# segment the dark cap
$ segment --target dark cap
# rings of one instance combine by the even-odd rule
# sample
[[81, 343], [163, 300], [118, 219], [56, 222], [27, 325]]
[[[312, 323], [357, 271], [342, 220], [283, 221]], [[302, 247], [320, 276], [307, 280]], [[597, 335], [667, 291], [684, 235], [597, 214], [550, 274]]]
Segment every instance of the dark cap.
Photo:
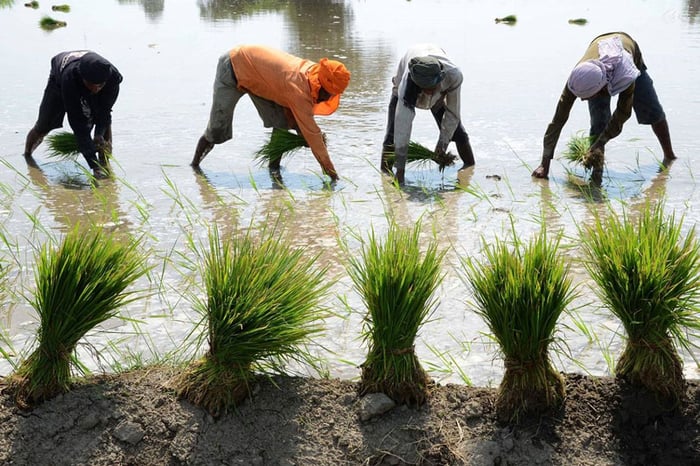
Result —
[[421, 88], [426, 89], [434, 88], [444, 77], [444, 73], [442, 70], [442, 66], [438, 59], [432, 56], [427, 56], [423, 57], [415, 57], [411, 59], [408, 66], [409, 70], [409, 74], [414, 83]]
[[92, 52], [89, 52], [82, 57], [81, 56], [79, 71], [82, 78], [86, 81], [94, 84], [98, 84], [106, 82], [110, 76], [112, 67], [111, 63], [96, 53]]

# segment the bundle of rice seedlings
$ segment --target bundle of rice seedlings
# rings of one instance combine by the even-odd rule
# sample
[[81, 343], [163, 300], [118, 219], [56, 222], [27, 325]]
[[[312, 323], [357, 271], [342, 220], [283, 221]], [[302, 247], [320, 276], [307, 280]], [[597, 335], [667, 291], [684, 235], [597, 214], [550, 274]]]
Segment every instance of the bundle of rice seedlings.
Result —
[[562, 154], [563, 157], [570, 162], [583, 165], [592, 142], [592, 138], [584, 133], [583, 131], [580, 131], [572, 136], [567, 143], [567, 148]]
[[97, 228], [83, 229], [75, 227], [64, 238], [59, 246], [45, 245], [38, 254], [35, 274], [36, 292], [31, 303], [39, 317], [38, 346], [20, 365], [10, 377], [10, 387], [19, 406], [27, 407], [68, 391], [71, 383], [71, 368], [79, 368], [75, 351], [79, 342], [84, 335], [106, 320], [118, 316], [118, 308], [136, 299], [136, 291], [125, 291], [130, 285], [147, 271], [139, 240], [132, 240], [126, 245], [120, 243], [112, 236]]
[[473, 288], [477, 307], [476, 311], [487, 323], [504, 356], [505, 370], [498, 391], [496, 402], [497, 415], [502, 421], [518, 422], [522, 415], [539, 414], [558, 406], [564, 400], [565, 388], [563, 378], [551, 364], [548, 349], [554, 338], [556, 324], [561, 314], [574, 298], [575, 293], [568, 275], [568, 269], [558, 252], [560, 237], [548, 242], [544, 227], [537, 236], [525, 246], [513, 232], [515, 246], [511, 251], [505, 242], [498, 240], [492, 246], [483, 241], [487, 261], [482, 264], [471, 258], [462, 260], [462, 265]]
[[260, 233], [260, 238], [256, 240], [251, 231], [241, 236], [220, 239], [217, 228], [213, 228], [209, 234], [209, 249], [203, 258], [202, 273], [207, 296], [194, 302], [194, 307], [203, 317], [203, 322], [207, 327], [209, 350], [203, 357], [190, 365], [176, 380], [175, 385], [178, 395], [218, 416], [240, 404], [250, 393], [250, 382], [254, 379], [256, 370], [282, 372], [285, 363], [292, 359], [303, 362], [311, 359], [304, 347], [310, 338], [323, 330], [319, 321], [327, 315], [320, 305], [330, 285], [325, 279], [325, 269], [314, 269], [317, 257], [305, 258], [302, 250], [293, 248], [281, 240], [278, 228]]
[[693, 339], [699, 337], [700, 323], [699, 305], [700, 287], [700, 247], [696, 240], [694, 227], [682, 238], [682, 220], [677, 223], [674, 215], [666, 218], [661, 204], [653, 207], [646, 204], [635, 222], [626, 211], [620, 216], [613, 214], [606, 219], [596, 218], [596, 222], [582, 231], [583, 246], [589, 260], [586, 266], [597, 287], [597, 291], [602, 301], [621, 322], [627, 335], [626, 345], [617, 363], [616, 375], [634, 385], [644, 387], [667, 401], [676, 402], [684, 396], [685, 388], [681, 359], [673, 342], [690, 351]]
[[[259, 149], [255, 155], [255, 159], [261, 164], [267, 163], [270, 164], [278, 164], [284, 155], [290, 155], [303, 147], [310, 147], [303, 136], [292, 131], [274, 128], [271, 134], [270, 140]], [[326, 137], [323, 133], [324, 144], [326, 141]]]
[[56, 20], [48, 16], [45, 16], [40, 19], [39, 24], [42, 29], [48, 30], [52, 30], [58, 28], [67, 26], [67, 22], [63, 21]]
[[501, 18], [496, 18], [495, 21], [497, 23], [514, 24], [518, 21], [516, 15], [509, 15]]
[[53, 11], [58, 11], [66, 13], [70, 12], [70, 6], [67, 4], [61, 4], [57, 5], [52, 5], [52, 7], [51, 7]]
[[[447, 152], [439, 157], [431, 150], [419, 143], [414, 141], [410, 141], [408, 146], [407, 155], [407, 163], [423, 163], [432, 161], [438, 164], [442, 170], [444, 167], [453, 165], [456, 159], [455, 155]], [[385, 156], [388, 160], [393, 162], [395, 155], [390, 153], [386, 153]]]
[[569, 19], [568, 22], [570, 24], [580, 25], [584, 25], [588, 23], [587, 19], [583, 18], [576, 18], [574, 19]]
[[25, 3], [24, 6], [27, 7], [35, 9], [38, 9], [39, 7], [39, 2], [35, 0], [33, 0], [33, 1]]
[[72, 159], [78, 156], [80, 153], [75, 135], [73, 133], [65, 131], [61, 131], [48, 135], [46, 139], [49, 151], [48, 152], [49, 157], [62, 158], [67, 158]]
[[350, 257], [349, 262], [349, 273], [368, 310], [362, 335], [368, 346], [368, 355], [362, 366], [359, 394], [382, 392], [399, 404], [422, 405], [427, 397], [430, 380], [415, 354], [414, 343], [419, 329], [436, 308], [437, 302], [433, 295], [443, 278], [440, 272], [444, 252], [438, 252], [437, 244], [433, 241], [421, 255], [419, 237], [419, 223], [411, 230], [402, 229], [392, 223], [383, 244], [379, 242], [373, 231], [362, 249], [361, 258]]

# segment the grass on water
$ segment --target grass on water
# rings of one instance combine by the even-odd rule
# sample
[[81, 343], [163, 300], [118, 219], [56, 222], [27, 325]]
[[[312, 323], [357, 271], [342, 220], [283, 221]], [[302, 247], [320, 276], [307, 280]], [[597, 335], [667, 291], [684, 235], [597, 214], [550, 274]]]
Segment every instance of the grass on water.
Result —
[[500, 18], [496, 18], [495, 21], [497, 23], [514, 24], [518, 21], [516, 15], [508, 15]]
[[503, 353], [505, 365], [504, 375], [498, 390], [496, 405], [497, 416], [503, 421], [516, 422], [527, 413], [539, 414], [559, 405], [564, 400], [565, 388], [563, 378], [551, 364], [548, 348], [553, 341], [557, 322], [562, 313], [575, 297], [575, 292], [568, 274], [568, 269], [558, 252], [560, 237], [549, 241], [543, 227], [539, 234], [527, 244], [523, 244], [513, 232], [515, 246], [511, 249], [504, 241], [497, 240], [492, 246], [483, 241], [487, 261], [479, 263], [474, 258], [462, 259], [463, 269], [473, 288], [477, 313], [484, 319]]
[[113, 317], [118, 317], [118, 308], [137, 299], [137, 291], [126, 291], [127, 287], [148, 271], [138, 240], [132, 240], [126, 245], [120, 243], [110, 235], [97, 228], [81, 229], [77, 226], [67, 234], [60, 245], [45, 244], [38, 254], [35, 273], [36, 291], [31, 303], [39, 317], [38, 346], [20, 365], [10, 377], [10, 387], [19, 406], [30, 406], [68, 391], [71, 381], [71, 367], [77, 367], [76, 348], [81, 338], [101, 323]]
[[67, 22], [63, 21], [56, 20], [48, 16], [44, 16], [40, 19], [39, 24], [42, 29], [49, 30], [67, 26]]
[[239, 236], [222, 238], [214, 227], [209, 234], [209, 248], [203, 259], [202, 271], [206, 297], [194, 299], [194, 307], [203, 317], [203, 322], [207, 327], [209, 349], [203, 357], [190, 365], [178, 378], [176, 388], [180, 396], [218, 416], [240, 404], [249, 394], [249, 383], [255, 376], [255, 371], [270, 372], [282, 372], [285, 363], [290, 360], [307, 361], [311, 359], [305, 347], [311, 337], [322, 331], [321, 320], [327, 312], [320, 306], [331, 283], [324, 278], [326, 269], [315, 269], [316, 257], [305, 259], [303, 250], [293, 248], [281, 239], [279, 228], [265, 229], [256, 240], [250, 231]]
[[420, 228], [419, 223], [411, 230], [400, 228], [392, 223], [385, 239], [381, 243], [372, 230], [367, 242], [362, 246], [361, 258], [350, 257], [348, 271], [367, 308], [363, 336], [368, 345], [368, 355], [362, 366], [360, 394], [382, 392], [399, 404], [420, 405], [426, 401], [430, 379], [422, 367], [415, 353], [414, 344], [418, 331], [435, 309], [437, 301], [433, 294], [442, 280], [441, 263], [445, 253], [438, 251], [437, 243], [431, 242], [422, 255], [419, 238]]
[[682, 221], [676, 222], [675, 215], [666, 217], [660, 204], [654, 207], [646, 203], [636, 220], [627, 212], [619, 216], [612, 213], [605, 220], [598, 215], [594, 225], [585, 228], [582, 232], [583, 247], [589, 259], [586, 266], [597, 287], [598, 293], [603, 302], [621, 322], [627, 335], [626, 345], [617, 362], [616, 375], [635, 385], [644, 387], [663, 399], [674, 403], [682, 399], [685, 391], [682, 363], [674, 342], [691, 352], [693, 338], [699, 336], [700, 324], [699, 304], [700, 288], [700, 247], [696, 239], [694, 226], [683, 238]]

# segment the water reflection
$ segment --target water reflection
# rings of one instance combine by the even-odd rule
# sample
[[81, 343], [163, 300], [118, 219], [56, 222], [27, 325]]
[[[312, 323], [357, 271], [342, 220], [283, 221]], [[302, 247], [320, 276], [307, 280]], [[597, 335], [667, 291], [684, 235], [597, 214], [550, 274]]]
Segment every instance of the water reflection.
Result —
[[217, 190], [208, 177], [201, 169], [195, 169], [194, 171], [197, 184], [202, 202], [202, 207], [212, 214], [211, 222], [218, 227], [223, 237], [227, 237], [233, 234], [239, 226], [239, 212], [236, 200], [231, 201], [224, 198], [221, 193]]
[[686, 0], [686, 15], [688, 20], [690, 24], [695, 24], [697, 19], [700, 14], [700, 0]]
[[131, 225], [120, 206], [118, 188], [119, 184], [113, 180], [102, 180], [99, 185], [93, 184], [81, 173], [68, 171], [59, 171], [47, 174], [41, 166], [28, 159], [27, 168], [28, 178], [36, 188], [44, 205], [51, 213], [60, 231], [65, 233], [78, 224], [83, 228], [99, 227], [109, 232], [128, 233]]
[[117, 0], [119, 4], [125, 4], [129, 5], [136, 4], [141, 5], [147, 18], [151, 21], [155, 22], [161, 18], [164, 10], [164, 6], [165, 0]]

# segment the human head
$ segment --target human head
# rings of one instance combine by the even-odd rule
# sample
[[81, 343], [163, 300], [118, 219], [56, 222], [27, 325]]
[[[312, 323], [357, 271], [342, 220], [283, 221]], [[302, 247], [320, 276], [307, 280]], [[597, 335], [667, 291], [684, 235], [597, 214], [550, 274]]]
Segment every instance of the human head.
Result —
[[93, 52], [88, 52], [80, 58], [79, 72], [87, 88], [91, 90], [94, 93], [99, 92], [111, 75], [111, 64], [101, 56]]
[[425, 56], [423, 57], [415, 57], [410, 60], [408, 65], [409, 75], [411, 79], [416, 85], [422, 89], [434, 89], [444, 78], [444, 73], [442, 69], [442, 65], [438, 59], [432, 56]]
[[341, 94], [345, 91], [349, 83], [350, 77], [350, 73], [343, 63], [323, 57], [319, 62], [311, 71], [312, 79], [314, 74], [321, 87], [331, 95], [326, 101], [318, 102], [314, 105], [314, 114], [319, 115], [330, 115], [338, 108]]
[[596, 60], [588, 60], [577, 65], [572, 71], [569, 77], [567, 84], [568, 89], [576, 96], [582, 99], [588, 99], [592, 97], [602, 90], [607, 85], [607, 77], [604, 65]]

